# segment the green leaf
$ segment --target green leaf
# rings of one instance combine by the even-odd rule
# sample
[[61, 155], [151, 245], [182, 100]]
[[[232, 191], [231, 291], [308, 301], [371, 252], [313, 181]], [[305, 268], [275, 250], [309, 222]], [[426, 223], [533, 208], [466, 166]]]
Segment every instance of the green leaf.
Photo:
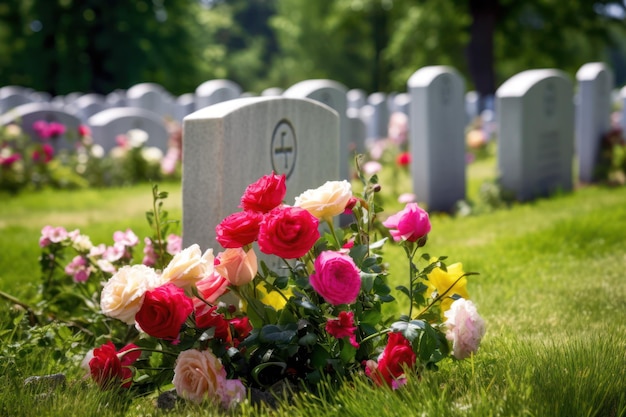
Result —
[[382, 313], [379, 311], [372, 309], [371, 310], [367, 310], [360, 318], [360, 325], [367, 324], [371, 326], [375, 326], [379, 323], [382, 318]]
[[381, 248], [388, 239], [389, 238], [384, 238], [370, 244], [370, 249], [373, 250]]
[[427, 324], [420, 320], [413, 320], [409, 322], [401, 321], [394, 322], [391, 326], [392, 331], [402, 333], [404, 337], [412, 343], [419, 335], [424, 329]]
[[377, 276], [377, 274], [362, 272], [360, 273], [361, 281], [361, 286], [362, 290], [366, 293], [369, 293], [373, 288], [374, 280]]
[[283, 326], [271, 325], [266, 325], [261, 328], [259, 336], [259, 340], [261, 343], [282, 344], [290, 344], [295, 337], [297, 333], [295, 329], [286, 329], [280, 328]]

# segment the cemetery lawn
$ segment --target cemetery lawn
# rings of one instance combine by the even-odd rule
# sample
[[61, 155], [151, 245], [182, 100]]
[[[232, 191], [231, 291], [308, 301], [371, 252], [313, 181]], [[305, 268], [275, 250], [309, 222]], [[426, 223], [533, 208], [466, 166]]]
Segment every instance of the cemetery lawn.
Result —
[[[461, 261], [465, 270], [481, 273], [468, 279], [468, 290], [487, 324], [487, 332], [477, 356], [462, 362], [446, 362], [438, 372], [426, 372], [421, 380], [410, 378], [408, 385], [396, 391], [371, 387], [364, 377], [343, 386], [339, 391], [325, 390], [315, 394], [298, 396], [274, 411], [244, 405], [232, 415], [248, 416], [549, 416], [626, 416], [626, 286], [623, 281], [626, 261], [626, 188], [585, 187], [568, 194], [462, 219], [439, 215], [431, 215], [432, 229], [425, 251], [434, 256], [447, 255], [449, 263]], [[57, 190], [0, 199], [0, 289], [25, 301], [34, 293], [39, 277], [37, 244], [41, 228], [47, 224], [79, 229], [95, 242], [111, 244], [113, 231], [131, 228], [141, 238], [151, 234], [143, 213], [151, 208], [151, 185], [145, 184], [129, 188], [65, 192]], [[215, 410], [185, 404], [172, 412], [156, 411], [153, 396], [129, 401], [116, 394], [98, 391], [94, 384], [83, 382], [79, 364], [51, 357], [42, 341], [24, 354], [10, 354], [13, 341], [11, 303], [1, 301], [0, 310], [0, 415], [23, 416], [63, 416], [216, 415]], [[66, 372], [69, 384], [48, 397], [37, 397], [22, 387], [26, 376]], [[391, 287], [402, 284], [408, 269], [400, 250], [389, 246], [385, 260], [391, 262]], [[164, 204], [172, 219], [181, 219], [181, 190], [178, 184], [163, 184], [158, 188], [171, 194]], [[389, 198], [387, 215], [399, 207]]]

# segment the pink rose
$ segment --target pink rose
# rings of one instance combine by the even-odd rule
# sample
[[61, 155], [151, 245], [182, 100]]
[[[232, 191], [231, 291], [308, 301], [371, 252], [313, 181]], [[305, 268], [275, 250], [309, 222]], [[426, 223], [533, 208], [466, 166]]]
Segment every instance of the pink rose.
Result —
[[302, 257], [311, 249], [320, 236], [318, 230], [319, 220], [312, 215], [306, 210], [301, 208], [284, 206], [286, 207], [278, 207], [266, 214], [264, 219], [261, 223], [259, 231], [258, 243], [260, 251], [269, 255], [275, 255], [285, 259], [293, 259]]
[[166, 239], [167, 243], [166, 250], [169, 254], [174, 255], [175, 255], [182, 251], [182, 237], [178, 235], [174, 234], [169, 234]]
[[286, 194], [286, 178], [285, 174], [280, 175], [273, 174], [262, 177], [254, 183], [250, 184], [246, 189], [241, 199], [241, 203], [240, 207], [247, 211], [254, 211], [266, 213], [278, 206], [281, 205]]
[[472, 301], [463, 298], [459, 298], [452, 303], [449, 309], [444, 314], [447, 319], [444, 325], [447, 327], [446, 336], [448, 340], [453, 342], [453, 356], [458, 359], [463, 359], [468, 357], [477, 351], [482, 338], [485, 332], [485, 323], [478, 313], [476, 308]]
[[66, 229], [62, 227], [55, 227], [48, 225], [42, 228], [41, 235], [39, 242], [40, 247], [45, 247], [53, 243], [58, 243], [63, 241], [69, 237], [68, 233]]
[[[196, 283], [198, 291], [204, 300], [213, 305], [221, 295], [222, 296], [228, 289], [229, 281], [217, 273], [214, 272]], [[194, 305], [196, 309], [206, 305], [203, 301], [194, 297]]]
[[406, 241], [415, 242], [427, 236], [431, 229], [428, 213], [417, 205], [417, 203], [409, 203], [399, 212], [387, 218], [382, 224], [389, 229], [392, 236], [395, 241]]
[[180, 353], [175, 364], [173, 383], [178, 395], [197, 404], [201, 404], [206, 401], [213, 404], [227, 409], [246, 398], [246, 389], [240, 380], [226, 378], [226, 371], [218, 358], [209, 350], [202, 351], [191, 349]]
[[184, 290], [171, 283], [166, 284], [146, 292], [141, 307], [135, 316], [136, 322], [143, 331], [153, 337], [171, 340], [177, 339], [181, 329], [181, 327], [193, 310], [193, 303], [191, 299], [186, 296]]
[[250, 282], [255, 276], [258, 270], [256, 254], [252, 248], [246, 252], [243, 248], [229, 248], [218, 255], [219, 264], [215, 266], [216, 271], [230, 282], [233, 286], [241, 286]]
[[228, 216], [215, 228], [216, 234], [216, 240], [225, 248], [239, 248], [248, 245], [257, 240], [260, 224], [264, 218], [262, 213], [251, 211], [235, 212]]
[[351, 345], [357, 348], [359, 347], [355, 333], [357, 328], [354, 324], [354, 314], [352, 311], [348, 312], [342, 311], [337, 319], [328, 319], [325, 329], [329, 334], [338, 339], [348, 337]]
[[350, 256], [339, 252], [329, 251], [323, 251], [317, 258], [314, 263], [315, 271], [310, 277], [310, 282], [313, 288], [329, 303], [333, 305], [346, 304], [353, 303], [356, 299], [360, 290], [361, 284], [360, 273], [354, 262]]

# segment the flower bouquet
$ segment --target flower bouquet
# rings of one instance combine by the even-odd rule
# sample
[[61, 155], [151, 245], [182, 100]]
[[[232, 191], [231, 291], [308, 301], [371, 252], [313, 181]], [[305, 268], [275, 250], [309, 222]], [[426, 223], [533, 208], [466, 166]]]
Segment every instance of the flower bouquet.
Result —
[[[322, 381], [338, 384], [355, 377], [370, 378], [374, 385], [395, 389], [428, 370], [437, 370], [437, 363], [447, 358], [463, 359], [475, 353], [486, 328], [467, 292], [467, 276], [460, 263], [446, 265], [444, 257], [434, 258], [417, 252], [425, 245], [431, 226], [427, 212], [413, 202], [380, 223], [380, 212], [374, 195], [381, 190], [374, 175], [368, 180], [361, 176], [363, 191], [357, 197], [348, 181], [331, 181], [298, 196], [292, 206], [284, 204], [286, 185], [284, 175], [267, 174], [248, 186], [241, 199], [241, 210], [228, 216], [216, 226], [216, 237], [223, 249], [210, 248], [204, 251], [196, 244], [169, 253], [157, 227], [157, 236], [151, 241], [142, 264], [120, 266], [106, 281], [97, 297], [103, 317], [127, 330], [108, 333], [109, 339], [89, 352], [82, 363], [102, 389], [130, 389], [139, 394], [170, 389], [186, 400], [227, 409], [242, 401], [304, 389], [313, 390]], [[396, 318], [387, 314], [384, 305], [397, 302], [388, 283], [388, 265], [383, 261], [384, 247], [391, 239], [403, 248], [409, 266], [405, 284], [396, 287], [398, 294], [406, 296], [407, 313]], [[346, 228], [336, 228], [337, 215], [349, 212], [355, 220]]]

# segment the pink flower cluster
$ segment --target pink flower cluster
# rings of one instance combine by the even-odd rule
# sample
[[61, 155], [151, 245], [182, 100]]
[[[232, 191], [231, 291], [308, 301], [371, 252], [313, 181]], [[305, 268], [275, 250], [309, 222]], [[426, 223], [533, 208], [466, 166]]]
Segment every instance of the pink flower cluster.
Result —
[[34, 122], [32, 126], [33, 129], [39, 138], [46, 140], [50, 138], [55, 138], [61, 136], [66, 133], [66, 128], [63, 124], [56, 122], [47, 122], [43, 120], [39, 120]]

